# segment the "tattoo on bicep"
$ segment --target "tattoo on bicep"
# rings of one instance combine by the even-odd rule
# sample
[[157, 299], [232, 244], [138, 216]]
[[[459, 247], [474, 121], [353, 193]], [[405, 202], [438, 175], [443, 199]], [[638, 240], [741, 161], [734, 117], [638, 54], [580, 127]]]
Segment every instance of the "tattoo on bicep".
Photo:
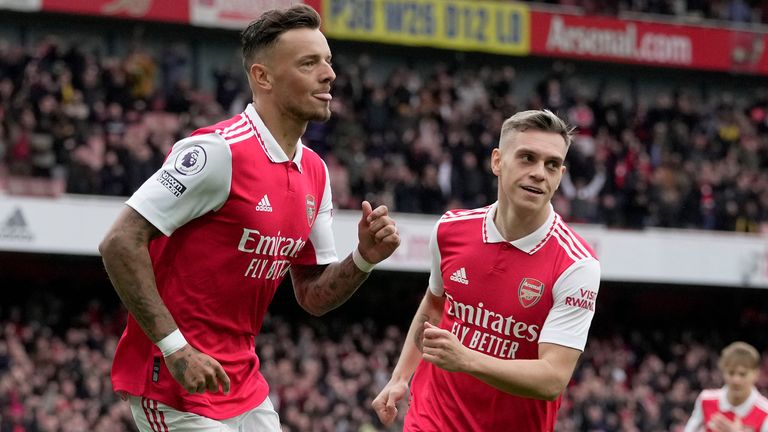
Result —
[[129, 229], [134, 235], [132, 240], [139, 244], [143, 244], [156, 237], [161, 233], [159, 230], [142, 216], [136, 212], [134, 212], [127, 218], [126, 223]]

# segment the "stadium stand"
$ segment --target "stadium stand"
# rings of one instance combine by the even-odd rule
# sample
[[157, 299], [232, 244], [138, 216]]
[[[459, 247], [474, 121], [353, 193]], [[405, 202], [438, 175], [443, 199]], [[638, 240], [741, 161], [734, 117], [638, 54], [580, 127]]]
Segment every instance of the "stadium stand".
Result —
[[[713, 310], [717, 303], [732, 311], [716, 317], [717, 323], [707, 325], [706, 318], [690, 313], [673, 316], [649, 300], [644, 310], [626, 310], [624, 303], [643, 304], [631, 298], [633, 289], [612, 286], [620, 292], [607, 293], [600, 304], [606, 314], [594, 323], [593, 335], [566, 392], [559, 418], [558, 431], [681, 431], [700, 389], [723, 385], [716, 363], [718, 351], [736, 335], [767, 347], [766, 335], [758, 330], [768, 324], [768, 314], [748, 305], [760, 297], [752, 290], [740, 291], [738, 301], [707, 296], [693, 301], [689, 307]], [[98, 282], [92, 281], [91, 286], [68, 298], [41, 287], [30, 288], [27, 293], [17, 295], [0, 310], [0, 410], [2, 431], [134, 431], [127, 405], [111, 392], [108, 375], [112, 355], [126, 316], [104, 286], [94, 294]], [[308, 319], [293, 305], [288, 285], [276, 298], [278, 314], [267, 319], [258, 348], [264, 375], [271, 384], [271, 397], [277, 408], [285, 431], [314, 431], [331, 432], [383, 430], [368, 406], [385, 382], [402, 346], [407, 317], [386, 317], [369, 303], [351, 315], [342, 311], [328, 318]], [[643, 288], [642, 295], [669, 304], [682, 299], [667, 295], [668, 288]], [[768, 391], [768, 351], [764, 351], [760, 390]], [[400, 293], [387, 297], [378, 308], [391, 310], [403, 301]], [[374, 278], [367, 291], [391, 290], [390, 280]], [[403, 411], [398, 421], [386, 431], [402, 430]], [[60, 288], [74, 288], [76, 274]], [[683, 331], [669, 329], [676, 318], [678, 327], [692, 329]], [[417, 299], [413, 298], [406, 310], [415, 307]], [[702, 294], [700, 289], [682, 295]]]
[[763, 2], [739, 0], [704, 1], [700, 0], [686, 1], [661, 0], [619, 1], [591, 0], [584, 2], [579, 2], [571, 0], [550, 0], [542, 2], [574, 9], [586, 14], [607, 15], [646, 14], [663, 15], [685, 22], [702, 22], [702, 20], [712, 20], [727, 21], [734, 24], [765, 23], [768, 18], [768, 10]]
[[[379, 68], [370, 56], [352, 53], [347, 62], [338, 62], [331, 123], [312, 127], [305, 138], [309, 145], [328, 157], [336, 208], [356, 208], [361, 198], [388, 205], [397, 212], [441, 214], [446, 208], [472, 208], [493, 200], [494, 178], [488, 167], [490, 151], [496, 144], [504, 114], [518, 109], [547, 107], [561, 113], [578, 127], [578, 135], [569, 154], [569, 170], [556, 201], [561, 214], [571, 221], [632, 228], [651, 226], [757, 232], [768, 219], [768, 157], [765, 132], [768, 128], [768, 93], [763, 86], [746, 99], [730, 93], [710, 94], [692, 87], [664, 88], [651, 100], [636, 93], [627, 97], [607, 89], [584, 87], [573, 64], [554, 63], [550, 74], [536, 83], [536, 91], [521, 100], [513, 88], [526, 72], [512, 67], [473, 67], [450, 60], [424, 69], [400, 65], [377, 82], [370, 70]], [[155, 88], [155, 81], [170, 82], [182, 63], [164, 56], [162, 61], [136, 47], [124, 58], [103, 56], [48, 38], [27, 49], [0, 41], [0, 150], [8, 176], [44, 177], [65, 181], [67, 193], [128, 196], [155, 171], [174, 142], [196, 128], [224, 117], [227, 111], [239, 111], [244, 102], [242, 94], [234, 91], [242, 78], [234, 72], [216, 71], [215, 93], [189, 87], [184, 79], [172, 87]]]

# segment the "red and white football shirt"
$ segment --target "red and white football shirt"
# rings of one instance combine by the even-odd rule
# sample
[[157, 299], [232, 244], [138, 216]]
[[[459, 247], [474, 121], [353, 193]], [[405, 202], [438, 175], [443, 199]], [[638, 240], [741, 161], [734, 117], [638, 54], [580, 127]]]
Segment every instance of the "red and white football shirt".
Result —
[[[584, 240], [570, 230], [550, 206], [548, 219], [541, 227], [526, 237], [511, 242], [505, 241], [494, 224], [497, 203], [485, 208], [447, 212], [437, 223], [431, 240], [432, 264], [429, 287], [433, 294], [446, 299], [440, 327], [453, 332], [465, 346], [488, 355], [509, 360], [538, 358], [538, 343], [546, 342], [584, 350], [599, 287], [600, 267], [594, 253]], [[468, 374], [448, 372], [422, 360], [418, 366], [411, 383], [411, 400], [405, 423], [405, 431], [553, 431], [561, 400], [545, 401], [514, 396], [496, 389]]]
[[714, 414], [719, 412], [732, 421], [738, 417], [742, 423], [742, 430], [746, 432], [768, 432], [768, 399], [760, 394], [757, 389], [753, 388], [750, 395], [742, 404], [735, 406], [730, 403], [727, 398], [727, 386], [722, 388], [704, 390], [696, 400], [692, 414], [684, 429], [685, 432], [698, 432], [711, 431], [708, 425]]
[[232, 418], [257, 406], [267, 398], [268, 386], [260, 373], [254, 338], [259, 333], [266, 310], [291, 264], [325, 264], [336, 261], [331, 225], [332, 203], [327, 169], [320, 157], [299, 142], [293, 160], [289, 159], [265, 126], [251, 104], [243, 113], [231, 119], [194, 132], [191, 136], [176, 143], [161, 169], [126, 202], [166, 235], [150, 242], [149, 249], [159, 293], [190, 344], [220, 362], [231, 380], [231, 393], [188, 394], [171, 376], [160, 353], [131, 316], [116, 351], [112, 372], [113, 389], [161, 402], [174, 408], [216, 419]]

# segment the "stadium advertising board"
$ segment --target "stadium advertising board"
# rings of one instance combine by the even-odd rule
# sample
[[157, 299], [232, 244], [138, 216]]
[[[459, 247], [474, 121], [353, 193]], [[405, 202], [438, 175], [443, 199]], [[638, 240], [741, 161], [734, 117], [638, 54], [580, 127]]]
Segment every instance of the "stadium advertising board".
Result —
[[142, 20], [185, 23], [189, 23], [189, 5], [188, 0], [180, 1], [156, 0], [92, 0], [84, 1], [62, 0], [43, 0], [42, 5], [43, 11], [122, 18]]
[[[602, 263], [602, 280], [650, 283], [667, 283], [768, 288], [768, 234], [758, 235], [691, 230], [679, 230], [651, 228], [640, 231], [608, 229], [602, 226], [572, 224], [574, 230], [593, 246]], [[79, 196], [65, 196], [54, 199], [0, 195], [0, 251], [97, 255], [99, 242], [124, 207], [124, 198], [114, 198]], [[377, 266], [378, 270], [428, 272], [430, 267], [429, 240], [438, 215], [394, 214], [401, 237], [401, 245], [392, 256]], [[334, 237], [338, 257], [346, 257], [357, 244], [357, 226], [360, 216], [359, 211], [334, 211]]]
[[242, 29], [255, 19], [264, 11], [277, 8], [284, 8], [300, 3], [305, 3], [320, 11], [320, 0], [196, 0], [189, 0], [190, 16], [190, 23], [197, 26], [221, 28]]
[[0, 250], [7, 251], [71, 254], [76, 255], [98, 255], [98, 244], [123, 207], [124, 198], [82, 197], [49, 199], [51, 198], [7, 196], [0, 195]]
[[538, 55], [613, 62], [642, 64], [655, 66], [762, 74], [768, 74], [768, 60], [765, 47], [768, 38], [765, 34], [716, 28], [622, 20], [600, 17], [579, 16], [536, 11], [531, 11], [531, 54]]
[[323, 29], [328, 37], [347, 40], [368, 41], [414, 46], [423, 46], [466, 51], [482, 51], [502, 54], [525, 55], [529, 53], [529, 8], [523, 4], [489, 1], [445, 0], [323, 0]]
[[0, 9], [5, 9], [21, 11], [26, 12], [35, 12], [41, 10], [41, 4], [42, 0], [0, 0]]

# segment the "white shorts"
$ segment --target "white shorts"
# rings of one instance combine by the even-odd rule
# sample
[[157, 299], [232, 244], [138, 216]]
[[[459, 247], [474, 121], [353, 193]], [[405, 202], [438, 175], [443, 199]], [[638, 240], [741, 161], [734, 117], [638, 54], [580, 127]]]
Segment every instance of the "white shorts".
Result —
[[170, 432], [179, 431], [202, 432], [281, 432], [279, 417], [268, 397], [257, 407], [238, 416], [222, 420], [216, 420], [191, 413], [179, 411], [167, 405], [141, 397], [129, 396], [130, 406], [134, 420], [140, 432]]

